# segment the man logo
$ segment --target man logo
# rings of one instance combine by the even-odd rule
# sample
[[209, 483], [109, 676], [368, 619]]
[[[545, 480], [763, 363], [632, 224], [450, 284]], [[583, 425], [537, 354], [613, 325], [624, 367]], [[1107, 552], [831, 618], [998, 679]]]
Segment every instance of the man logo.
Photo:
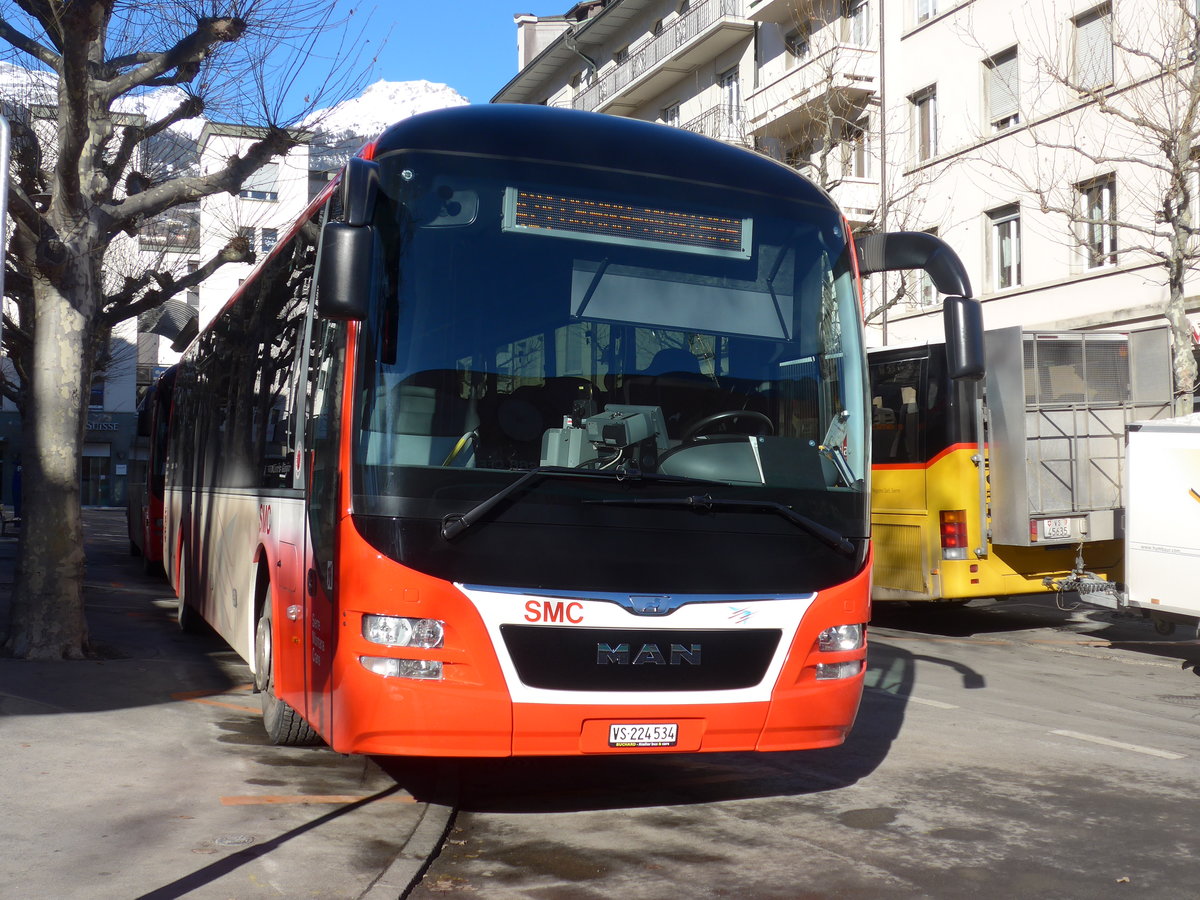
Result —
[[702, 645], [671, 643], [667, 654], [663, 653], [658, 644], [645, 644], [634, 654], [629, 643], [619, 643], [614, 646], [607, 643], [597, 643], [596, 665], [669, 665], [676, 666], [684, 663], [700, 666]]

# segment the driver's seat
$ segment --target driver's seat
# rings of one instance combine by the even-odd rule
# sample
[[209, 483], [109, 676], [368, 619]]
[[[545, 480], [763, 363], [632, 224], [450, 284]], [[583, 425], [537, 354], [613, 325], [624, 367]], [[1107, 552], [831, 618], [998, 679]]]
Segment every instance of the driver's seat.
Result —
[[685, 348], [665, 348], [658, 351], [641, 374], [627, 382], [626, 395], [628, 404], [659, 407], [663, 412], [669, 437], [678, 440], [687, 426], [711, 412], [713, 383], [701, 373], [698, 359]]

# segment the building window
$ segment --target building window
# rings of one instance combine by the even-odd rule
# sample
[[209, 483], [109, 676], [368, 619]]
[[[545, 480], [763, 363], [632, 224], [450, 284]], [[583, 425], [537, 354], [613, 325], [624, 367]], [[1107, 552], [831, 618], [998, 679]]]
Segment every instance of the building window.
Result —
[[615, 64], [619, 66], [627, 62], [629, 55], [629, 47], [627, 45], [615, 51], [613, 55], [613, 60]]
[[990, 58], [985, 63], [985, 75], [987, 91], [988, 114], [993, 130], [998, 131], [1011, 127], [1019, 122], [1018, 100], [1019, 96], [1017, 53], [1016, 47]]
[[930, 87], [909, 97], [913, 113], [913, 129], [917, 161], [926, 161], [937, 154], [937, 126], [936, 87]]
[[1111, 7], [1104, 5], [1075, 19], [1075, 43], [1074, 78], [1077, 86], [1084, 90], [1097, 90], [1113, 83], [1113, 55]]
[[1088, 268], [1095, 268], [1116, 263], [1116, 251], [1115, 176], [1109, 175], [1078, 186], [1080, 196], [1084, 243]]
[[918, 24], [927, 21], [932, 18], [937, 14], [937, 4], [936, 0], [916, 0], [916, 21]]
[[843, 0], [844, 15], [848, 22], [847, 37], [849, 43], [855, 46], [867, 46], [870, 42], [870, 25], [868, 0]]
[[271, 201], [277, 201], [279, 196], [277, 186], [279, 165], [275, 163], [268, 163], [249, 176], [243, 184], [238, 196], [244, 199]]
[[276, 245], [278, 238], [278, 233], [277, 229], [263, 227], [261, 231], [260, 247], [263, 252], [268, 252]]
[[810, 52], [810, 27], [806, 25], [786, 34], [784, 38], [785, 47], [787, 52], [787, 62], [789, 69], [807, 58]]
[[103, 409], [105, 401], [105, 379], [103, 373], [93, 376], [90, 389], [89, 406], [90, 409]]
[[991, 211], [988, 215], [990, 223], [991, 238], [989, 250], [989, 261], [993, 290], [1001, 290], [1021, 285], [1021, 243], [1019, 207], [1015, 204]]
[[669, 126], [678, 128], [680, 125], [680, 103], [674, 103], [664, 108], [662, 112], [662, 119], [663, 123]]
[[843, 142], [843, 169], [846, 176], [855, 178], [866, 179], [871, 177], [871, 146], [867, 120], [863, 119], [856, 123], [845, 128]]

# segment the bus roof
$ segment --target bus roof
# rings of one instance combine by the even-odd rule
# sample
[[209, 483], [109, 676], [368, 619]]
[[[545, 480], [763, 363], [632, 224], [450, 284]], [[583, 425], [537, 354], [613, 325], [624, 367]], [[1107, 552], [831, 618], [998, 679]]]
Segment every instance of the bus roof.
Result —
[[607, 168], [715, 184], [734, 177], [737, 188], [830, 207], [833, 202], [826, 193], [789, 167], [767, 156], [682, 129], [628, 118], [588, 112], [520, 104], [464, 105], [420, 114], [400, 122], [386, 130], [374, 144], [374, 158], [401, 150], [452, 151]]

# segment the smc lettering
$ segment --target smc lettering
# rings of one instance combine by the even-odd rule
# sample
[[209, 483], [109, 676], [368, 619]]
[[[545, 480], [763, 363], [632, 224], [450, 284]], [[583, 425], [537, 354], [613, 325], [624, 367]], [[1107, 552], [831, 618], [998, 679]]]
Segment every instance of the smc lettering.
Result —
[[529, 622], [544, 622], [553, 623], [566, 622], [572, 624], [579, 624], [583, 622], [583, 605], [579, 602], [573, 601], [569, 602], [542, 600], [530, 600], [525, 603], [525, 620]]

